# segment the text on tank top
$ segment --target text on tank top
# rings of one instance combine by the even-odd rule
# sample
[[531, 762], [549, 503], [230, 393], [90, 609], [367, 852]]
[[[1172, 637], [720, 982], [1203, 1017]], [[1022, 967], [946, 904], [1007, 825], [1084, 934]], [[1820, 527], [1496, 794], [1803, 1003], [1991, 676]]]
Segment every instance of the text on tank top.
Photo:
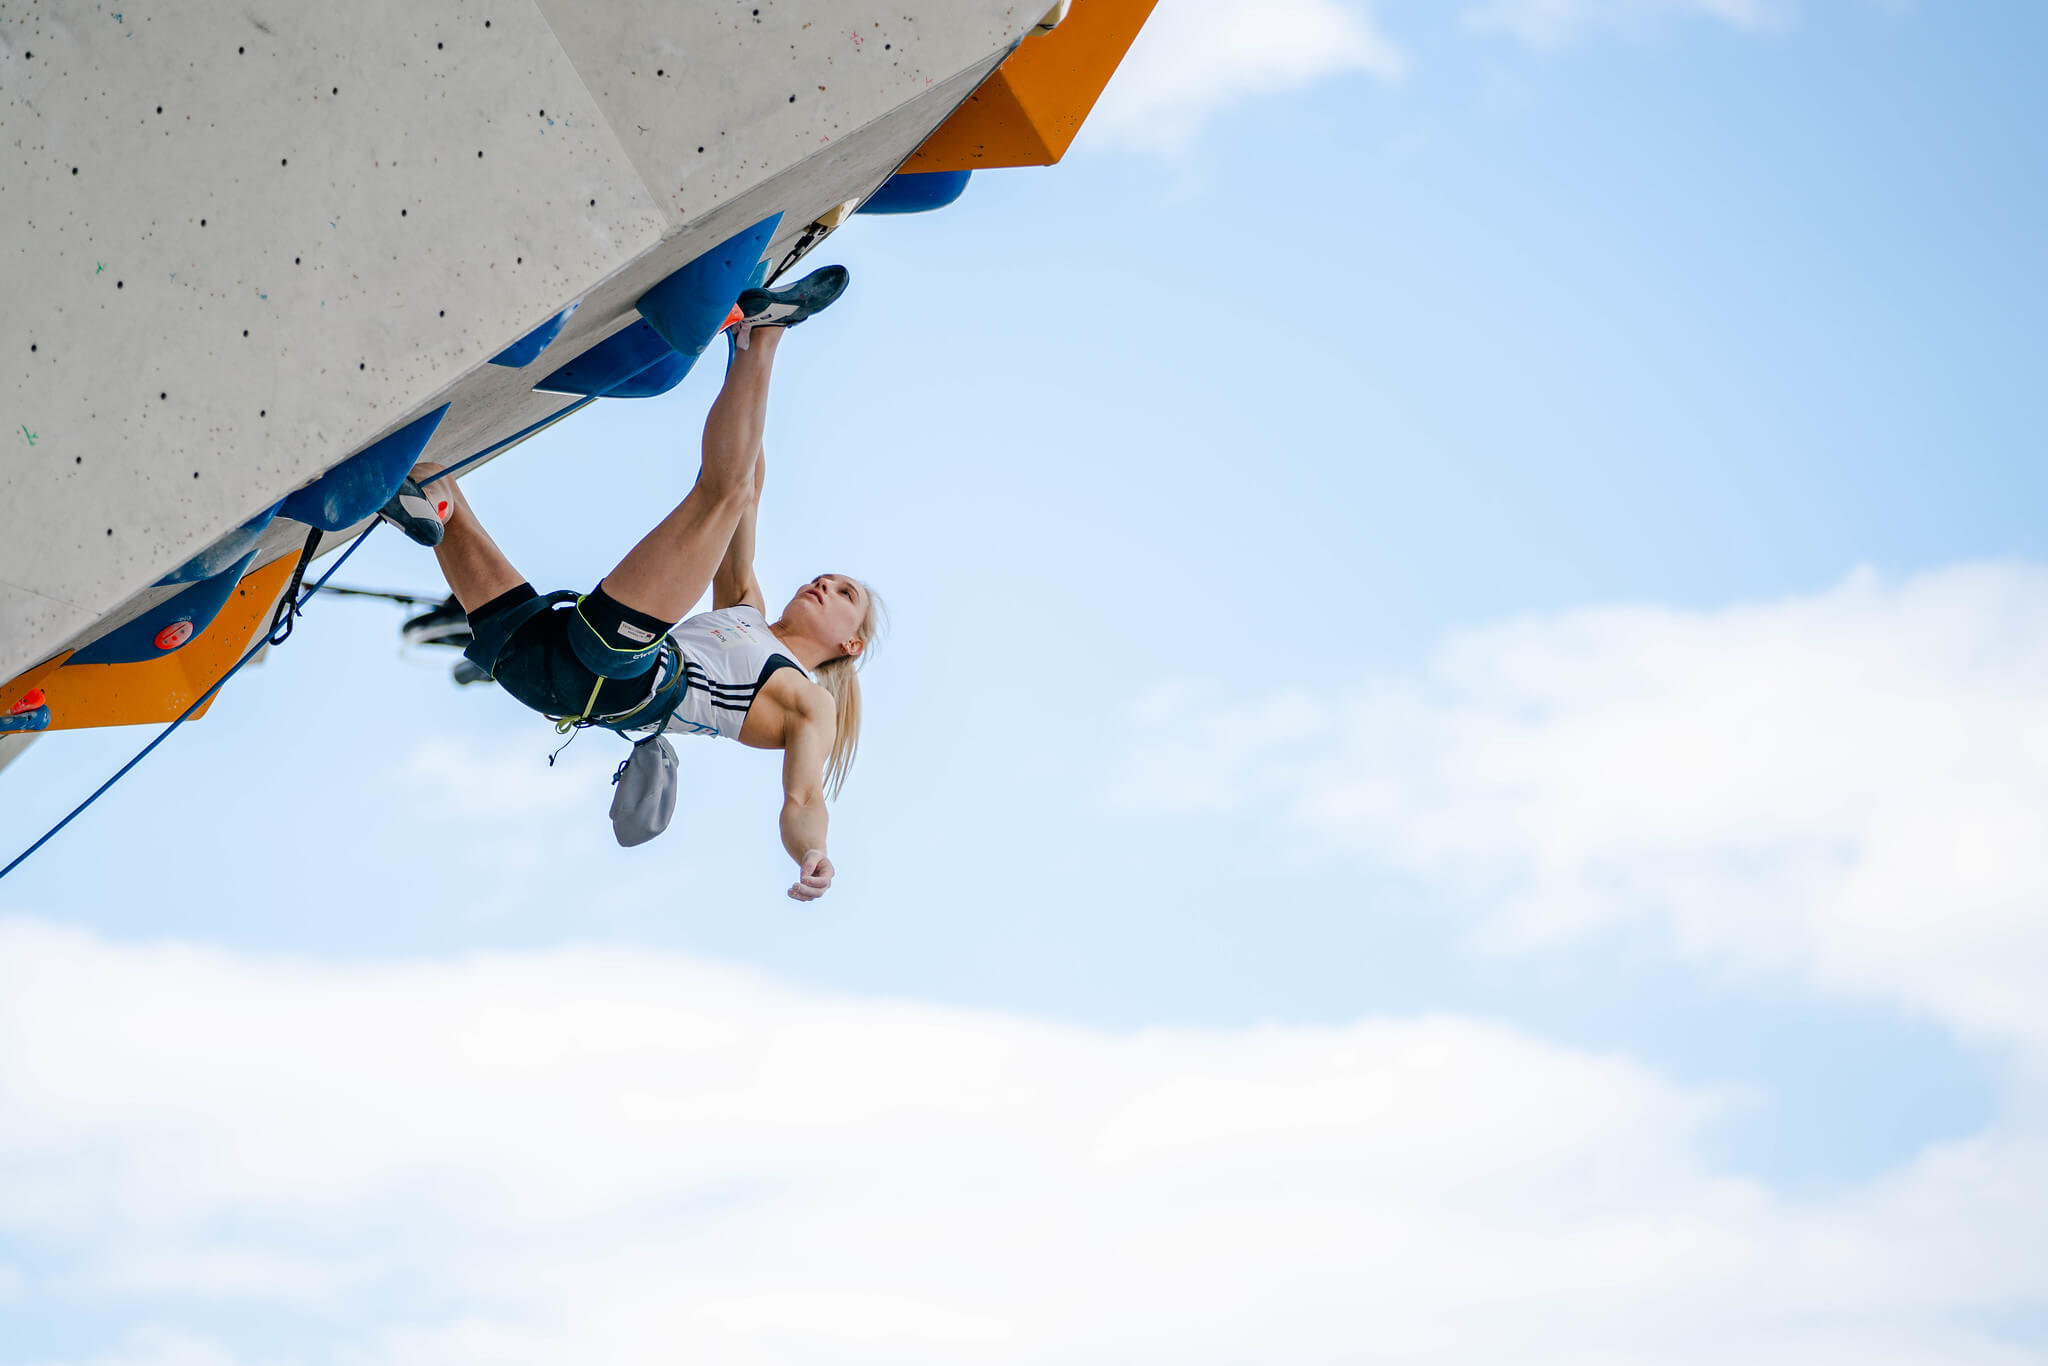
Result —
[[770, 677], [780, 668], [793, 668], [808, 679], [812, 676], [793, 659], [770, 629], [763, 614], [751, 606], [742, 605], [691, 616], [668, 632], [678, 648], [689, 687], [666, 726], [668, 731], [711, 736], [736, 737], [757, 694]]

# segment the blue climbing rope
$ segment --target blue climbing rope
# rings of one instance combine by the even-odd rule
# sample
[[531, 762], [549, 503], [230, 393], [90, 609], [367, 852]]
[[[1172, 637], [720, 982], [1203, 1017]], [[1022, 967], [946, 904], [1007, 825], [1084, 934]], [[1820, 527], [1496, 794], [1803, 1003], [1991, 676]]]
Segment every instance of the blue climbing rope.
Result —
[[[235, 673], [271, 643], [273, 633], [267, 630], [240, 659], [140, 752], [47, 832], [0, 870], [0, 879], [4, 879], [131, 771], [201, 707], [205, 705]], [[334, 564], [301, 596], [292, 603], [290, 614], [295, 617], [378, 525], [374, 519], [337, 558]]]
[[466, 458], [461, 460], [421, 482], [421, 487], [458, 475], [494, 453], [550, 426], [604, 395], [600, 392], [581, 397], [552, 414]]
[[[227, 681], [267, 645], [284, 638], [276, 634], [274, 622], [272, 631], [265, 633], [235, 664], [140, 752], [39, 839], [0, 870], [0, 879], [4, 879], [131, 771], [224, 686]], [[552, 414], [458, 462], [424, 482], [430, 483], [457, 475], [496, 452], [556, 423], [603, 395], [585, 395]], [[322, 588], [376, 526], [373, 520], [316, 582], [294, 601], [284, 619], [288, 624]]]

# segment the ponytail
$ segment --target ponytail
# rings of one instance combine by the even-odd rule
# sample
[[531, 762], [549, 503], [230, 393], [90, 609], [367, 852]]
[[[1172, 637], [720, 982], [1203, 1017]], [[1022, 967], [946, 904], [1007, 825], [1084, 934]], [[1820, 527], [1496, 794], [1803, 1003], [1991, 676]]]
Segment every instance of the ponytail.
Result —
[[824, 662], [815, 671], [816, 681], [833, 695], [835, 702], [835, 735], [824, 773], [824, 787], [831, 798], [836, 800], [857, 754], [862, 714], [862, 704], [858, 670], [886, 625], [886, 610], [880, 599], [863, 583], [869, 605], [856, 635], [864, 647], [859, 656], [843, 655]]

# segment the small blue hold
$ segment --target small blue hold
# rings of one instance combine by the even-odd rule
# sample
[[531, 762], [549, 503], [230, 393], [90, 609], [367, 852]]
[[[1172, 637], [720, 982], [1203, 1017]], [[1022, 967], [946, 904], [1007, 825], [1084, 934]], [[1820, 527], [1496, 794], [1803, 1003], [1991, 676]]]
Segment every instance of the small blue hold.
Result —
[[189, 560], [158, 580], [156, 587], [194, 582], [213, 576], [253, 549], [271, 521], [284, 504], [280, 501], [224, 535]]
[[0, 715], [0, 734], [36, 732], [47, 730], [51, 722], [51, 710], [46, 703], [25, 711], [9, 714]]
[[561, 332], [563, 328], [580, 306], [580, 299], [557, 314], [492, 358], [490, 364], [511, 368], [521, 368], [533, 362]]

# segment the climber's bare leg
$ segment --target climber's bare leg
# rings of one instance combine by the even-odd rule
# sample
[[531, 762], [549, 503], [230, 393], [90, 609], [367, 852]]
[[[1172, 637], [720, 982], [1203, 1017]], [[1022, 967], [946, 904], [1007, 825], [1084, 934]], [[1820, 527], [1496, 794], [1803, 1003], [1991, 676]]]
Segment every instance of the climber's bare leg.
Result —
[[602, 581], [602, 589], [617, 602], [665, 621], [680, 621], [707, 591], [741, 518], [755, 496], [755, 473], [762, 449], [772, 364], [784, 328], [759, 326], [752, 331], [748, 349], [734, 352], [720, 393], [707, 418], [703, 436], [701, 470], [687, 497], [640, 541]]
[[445, 500], [452, 505], [444, 522], [444, 537], [434, 550], [445, 580], [465, 611], [471, 613], [525, 581], [479, 522], [458, 483], [453, 478], [430, 484], [424, 482], [445, 467], [432, 462], [419, 462], [412, 471], [412, 479], [423, 484], [426, 494], [438, 503]]

